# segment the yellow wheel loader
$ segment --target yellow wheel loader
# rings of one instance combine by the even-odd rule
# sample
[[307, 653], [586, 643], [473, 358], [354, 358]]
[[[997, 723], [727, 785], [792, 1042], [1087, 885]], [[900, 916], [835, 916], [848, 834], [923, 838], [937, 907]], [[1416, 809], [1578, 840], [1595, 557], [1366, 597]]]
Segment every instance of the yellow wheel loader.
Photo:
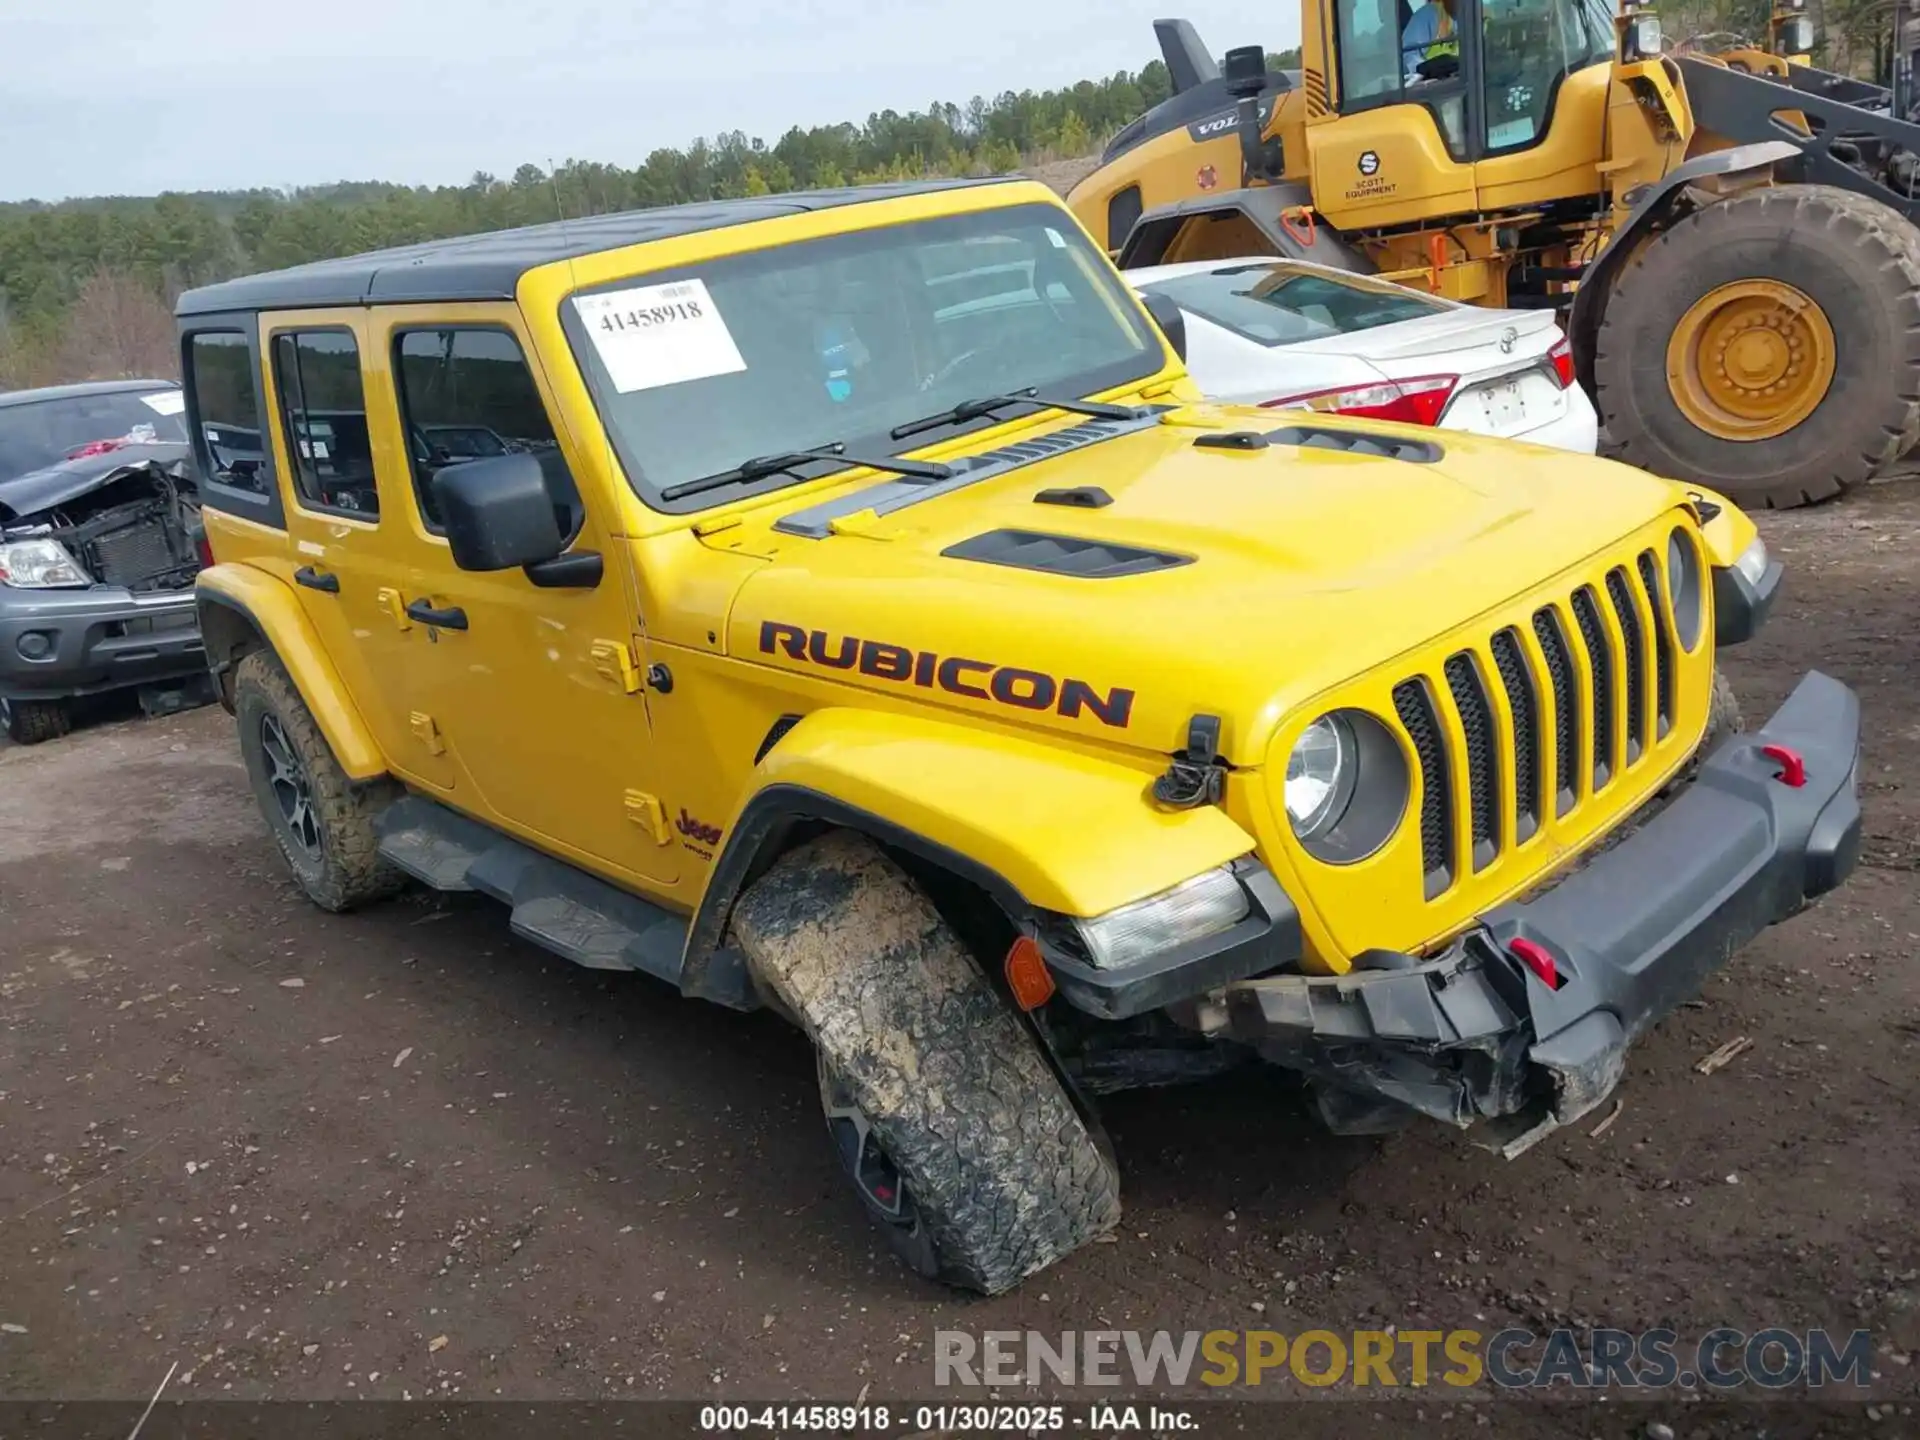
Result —
[[1175, 93], [1113, 138], [1099, 167], [1069, 195], [1072, 209], [1124, 267], [1269, 253], [1373, 273], [1467, 303], [1561, 311], [1581, 381], [1592, 393], [1617, 458], [1760, 505], [1788, 507], [1826, 499], [1876, 474], [1920, 439], [1920, 184], [1915, 183], [1920, 130], [1888, 91], [1805, 64], [1812, 26], [1790, 3], [1776, 12], [1764, 41], [1714, 53], [1665, 53], [1656, 14], [1630, 0], [1616, 13], [1599, 0], [1305, 0], [1299, 72], [1269, 71], [1261, 48], [1244, 46], [1215, 61], [1186, 21], [1155, 22]]

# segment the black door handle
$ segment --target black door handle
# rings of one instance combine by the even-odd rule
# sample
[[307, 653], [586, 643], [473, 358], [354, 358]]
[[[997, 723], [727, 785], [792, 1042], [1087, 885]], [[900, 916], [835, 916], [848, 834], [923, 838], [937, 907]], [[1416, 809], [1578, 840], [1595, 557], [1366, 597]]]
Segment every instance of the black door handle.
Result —
[[407, 605], [405, 612], [409, 618], [431, 627], [463, 631], [469, 628], [465, 611], [461, 607], [436, 608], [424, 600], [415, 600]]
[[302, 566], [294, 572], [295, 582], [303, 587], [326, 593], [339, 594], [340, 586], [338, 576], [330, 573], [323, 574], [310, 566]]

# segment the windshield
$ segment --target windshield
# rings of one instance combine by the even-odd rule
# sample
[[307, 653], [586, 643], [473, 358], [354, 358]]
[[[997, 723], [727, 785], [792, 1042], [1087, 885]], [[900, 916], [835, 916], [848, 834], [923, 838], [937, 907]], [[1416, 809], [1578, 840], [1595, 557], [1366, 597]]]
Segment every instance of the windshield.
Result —
[[1339, 276], [1286, 263], [1258, 263], [1146, 281], [1139, 288], [1165, 294], [1187, 312], [1264, 346], [1277, 347], [1336, 336], [1419, 318], [1447, 310], [1447, 305], [1403, 288], [1358, 277]]
[[891, 456], [990, 420], [976, 419], [936, 428], [904, 442], [889, 439], [889, 430], [970, 399], [1030, 387], [1075, 398], [1150, 377], [1165, 363], [1162, 344], [1107, 262], [1065, 216], [1049, 205], [1024, 205], [885, 227], [733, 256], [584, 291], [563, 307], [563, 320], [622, 463], [643, 498], [656, 509], [681, 513], [793, 481], [784, 475], [670, 502], [659, 499], [663, 489], [730, 469], [750, 457], [844, 442], [850, 450]]
[[0, 407], [0, 479], [8, 479], [60, 464], [73, 451], [96, 442], [122, 440], [133, 442], [185, 442], [182, 392], [176, 388], [145, 391], [123, 391], [70, 395]]

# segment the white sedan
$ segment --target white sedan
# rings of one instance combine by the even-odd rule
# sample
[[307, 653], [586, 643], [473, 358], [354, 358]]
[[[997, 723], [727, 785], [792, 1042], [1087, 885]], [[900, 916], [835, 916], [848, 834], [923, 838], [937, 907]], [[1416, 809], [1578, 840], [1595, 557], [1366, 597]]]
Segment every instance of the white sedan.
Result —
[[1503, 437], [1592, 454], [1599, 428], [1592, 404], [1574, 379], [1570, 346], [1549, 312], [1473, 308], [1384, 281], [1290, 259], [1261, 258], [1175, 264], [1130, 270], [1125, 277], [1140, 292], [1159, 292], [1177, 303], [1186, 318], [1187, 367], [1204, 392], [1217, 401], [1372, 417]]

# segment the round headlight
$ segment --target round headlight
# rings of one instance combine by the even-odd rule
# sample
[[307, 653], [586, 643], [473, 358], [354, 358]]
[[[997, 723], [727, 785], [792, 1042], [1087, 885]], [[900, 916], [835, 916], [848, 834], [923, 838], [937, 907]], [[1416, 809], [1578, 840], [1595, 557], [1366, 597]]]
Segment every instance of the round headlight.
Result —
[[1677, 529], [1671, 534], [1668, 548], [1667, 567], [1672, 609], [1678, 639], [1685, 650], [1692, 651], [1700, 641], [1704, 624], [1705, 606], [1699, 557], [1693, 541], [1684, 529]]
[[1296, 835], [1304, 840], [1319, 834], [1337, 821], [1351, 795], [1354, 782], [1354, 744], [1351, 726], [1338, 714], [1318, 718], [1302, 734], [1289, 756], [1284, 783], [1285, 806]]
[[1283, 803], [1291, 828], [1304, 849], [1316, 859], [1329, 864], [1352, 864], [1371, 856], [1387, 843], [1402, 822], [1410, 796], [1410, 772], [1404, 747], [1380, 720], [1359, 709], [1342, 709], [1319, 717], [1300, 734], [1287, 758], [1284, 782]]

